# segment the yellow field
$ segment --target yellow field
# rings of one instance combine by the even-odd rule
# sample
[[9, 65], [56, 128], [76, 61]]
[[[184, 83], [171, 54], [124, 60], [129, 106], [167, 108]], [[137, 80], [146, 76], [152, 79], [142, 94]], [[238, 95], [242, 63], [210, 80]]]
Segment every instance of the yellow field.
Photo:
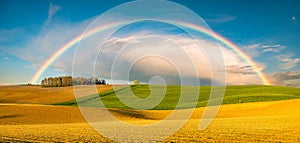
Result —
[[[69, 101], [75, 99], [75, 97], [73, 91], [73, 87], [68, 87], [48, 88], [42, 88], [39, 86], [0, 86], [0, 103], [20, 103], [41, 104], [50, 104]], [[101, 92], [112, 89], [114, 87], [111, 85], [97, 85], [97, 89], [100, 93]], [[80, 86], [77, 86], [79, 90], [80, 90]], [[86, 88], [82, 88], [83, 91]]]
[[[223, 105], [220, 110], [216, 118], [208, 128], [202, 131], [198, 130], [201, 115], [202, 115], [204, 108], [197, 108], [191, 118], [185, 126], [174, 134], [161, 142], [300, 142], [300, 99], [289, 100], [253, 103], [248, 103], [229, 105]], [[81, 114], [78, 108], [74, 107], [70, 107], [46, 105], [39, 105], [38, 103], [48, 104], [55, 102], [55, 99], [49, 98], [45, 99], [37, 98], [26, 93], [20, 93], [18, 99], [15, 94], [19, 92], [15, 91], [9, 91], [14, 97], [8, 97], [8, 92], [1, 89], [0, 96], [1, 101], [8, 101], [8, 98], [15, 103], [4, 103], [0, 104], [0, 142], [8, 141], [21, 142], [27, 141], [32, 142], [56, 142], [60, 141], [69, 142], [83, 141], [92, 142], [113, 142], [102, 136], [89, 125]], [[138, 111], [130, 111], [126, 110], [110, 109], [113, 115], [126, 122], [141, 124], [146, 124], [155, 122], [167, 116], [171, 111], [164, 110]], [[32, 88], [32, 92], [40, 94], [46, 91], [49, 92], [52, 90], [56, 92], [56, 97], [60, 97], [65, 93], [69, 93], [67, 98], [56, 99], [56, 101], [66, 101], [68, 99], [73, 99], [70, 87], [64, 88], [42, 89], [39, 87], [23, 87], [17, 90], [29, 91], [25, 88]], [[109, 120], [104, 115], [103, 122], [109, 124]], [[160, 133], [154, 130], [152, 135], [159, 135]], [[177, 123], [176, 121], [170, 121], [170, 126]], [[127, 137], [134, 136], [129, 132]], [[133, 142], [128, 139], [123, 142]], [[179, 110], [178, 112], [185, 112], [185, 110]], [[4, 87], [13, 89], [9, 90], [14, 90], [12, 87]], [[90, 107], [86, 110], [92, 110]], [[181, 120], [179, 116], [177, 120]], [[115, 126], [112, 122], [111, 126]], [[118, 136], [118, 131], [115, 135]]]

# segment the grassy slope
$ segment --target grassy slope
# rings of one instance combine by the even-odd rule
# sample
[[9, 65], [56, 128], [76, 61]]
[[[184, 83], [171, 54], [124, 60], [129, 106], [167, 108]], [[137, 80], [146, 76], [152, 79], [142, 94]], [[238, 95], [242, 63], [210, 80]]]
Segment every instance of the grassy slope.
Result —
[[[251, 85], [249, 86], [227, 86], [224, 97], [223, 104], [231, 104], [251, 102], [271, 101], [291, 99], [300, 98], [300, 89], [298, 88], [277, 86], [263, 86]], [[95, 95], [84, 97], [79, 99], [80, 106], [91, 107], [101, 107], [98, 103], [99, 97], [100, 97], [106, 108], [112, 108], [131, 109], [131, 108], [122, 103], [117, 96], [116, 93], [119, 93], [134, 104], [135, 101], [133, 97], [131, 96], [122, 95], [122, 93], [127, 93], [131, 90], [137, 97], [144, 98], [148, 97], [150, 94], [149, 85], [139, 85], [137, 86], [126, 87], [121, 88], [115, 91], [111, 90], [104, 92], [98, 94], [100, 95]], [[152, 109], [166, 110], [169, 109], [174, 109], [176, 106], [180, 97], [181, 86], [168, 85], [167, 89], [166, 94], [164, 98], [161, 103]], [[197, 104], [197, 107], [201, 107], [206, 106], [208, 99], [209, 99], [211, 87], [209, 86], [201, 86], [198, 101], [187, 101], [182, 104], [180, 104], [179, 108], [190, 108], [192, 104]], [[67, 105], [78, 106], [75, 100], [70, 101], [62, 103], [56, 103], [59, 105]], [[200, 87], [186, 87], [191, 91], [196, 90]], [[183, 96], [190, 96], [192, 95], [187, 93]], [[143, 104], [147, 104], [147, 103], [141, 103]], [[137, 104], [142, 104], [140, 103], [136, 103]]]

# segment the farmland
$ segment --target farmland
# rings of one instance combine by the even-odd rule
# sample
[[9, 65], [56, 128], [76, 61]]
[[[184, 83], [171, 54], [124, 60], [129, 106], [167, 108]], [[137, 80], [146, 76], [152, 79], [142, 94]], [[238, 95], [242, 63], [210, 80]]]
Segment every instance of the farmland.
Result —
[[[55, 88], [42, 88], [39, 86], [0, 86], [0, 103], [15, 103], [36, 104], [53, 104], [59, 102], [65, 102], [76, 99], [75, 98], [73, 90], [73, 87], [67, 87], [59, 88], [61, 87]], [[103, 86], [99, 85], [98, 84], [97, 89], [100, 93], [104, 91], [112, 89], [112, 85]], [[84, 87], [80, 88], [78, 89], [80, 90], [84, 90]]]
[[[216, 118], [208, 128], [202, 131], [198, 129], [201, 116], [206, 108], [201, 105], [204, 98], [201, 97], [197, 103], [198, 107], [194, 112], [186, 125], [174, 134], [161, 142], [300, 142], [300, 108], [298, 108], [300, 103], [299, 94], [299, 89], [287, 87], [267, 86], [235, 86], [231, 86], [226, 89], [226, 93], [224, 99], [225, 104], [221, 106]], [[27, 86], [9, 87], [0, 87], [0, 142], [8, 141], [21, 142], [77, 142], [114, 142], [103, 136], [93, 129], [85, 120], [75, 103], [67, 106], [53, 105], [59, 103], [71, 103], [75, 98], [71, 87], [56, 88], [43, 88], [32, 86]], [[149, 124], [163, 119], [172, 112], [182, 112], [192, 109], [172, 110], [172, 106], [166, 105], [161, 105], [151, 110], [132, 110], [127, 107], [119, 108], [109, 108], [108, 110], [116, 117], [125, 122], [137, 124]], [[105, 98], [115, 99], [111, 86], [98, 86], [99, 95], [103, 101], [109, 101]], [[145, 94], [147, 90], [144, 84], [139, 87], [135, 87], [136, 91], [143, 90]], [[115, 125], [103, 116], [102, 121], [113, 127]], [[210, 90], [210, 87], [201, 87], [201, 92], [204, 97], [206, 91]], [[121, 101], [115, 100], [111, 100], [112, 104], [106, 103], [106, 106], [114, 106]], [[123, 142], [135, 142], [129, 138], [134, 135], [129, 132], [125, 135], [129, 139]], [[171, 95], [175, 93], [177, 87], [172, 86], [169, 90], [174, 92], [166, 92]], [[112, 131], [117, 137], [122, 135], [117, 131]], [[153, 136], [161, 134], [153, 129]], [[176, 124], [176, 120], [170, 122], [169, 126]], [[38, 95], [42, 95], [47, 98], [40, 99]], [[254, 98], [257, 96], [264, 96], [264, 98]], [[246, 92], [254, 94], [247, 96]], [[88, 99], [91, 97], [82, 97], [82, 99]], [[45, 91], [47, 95], [43, 94]], [[50, 95], [54, 96], [52, 99]], [[179, 100], [175, 98], [174, 101]], [[86, 108], [88, 110], [93, 108]]]

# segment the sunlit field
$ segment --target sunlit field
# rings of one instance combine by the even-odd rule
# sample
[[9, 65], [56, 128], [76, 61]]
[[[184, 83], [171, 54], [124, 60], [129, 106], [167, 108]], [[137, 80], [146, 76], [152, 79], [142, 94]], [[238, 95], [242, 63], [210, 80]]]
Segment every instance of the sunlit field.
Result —
[[[223, 101], [223, 104], [234, 104], [252, 102], [259, 102], [280, 100], [284, 100], [291, 99], [300, 98], [300, 88], [277, 86], [271, 86], [251, 85], [246, 86], [229, 86], [225, 87], [225, 93]], [[112, 108], [131, 109], [120, 101], [117, 94], [121, 93], [130, 93], [131, 90], [135, 97], [144, 98], [148, 97], [151, 93], [149, 85], [133, 85], [129, 86], [119, 87], [115, 90], [110, 90], [103, 92], [98, 95], [87, 96], [79, 99], [77, 102], [74, 100], [68, 102], [58, 103], [56, 104], [61, 105], [67, 105], [76, 106], [78, 101], [80, 104], [80, 106], [89, 107], [98, 107], [99, 105], [97, 103], [99, 97], [104, 104], [106, 108]], [[194, 96], [188, 92], [181, 95], [181, 86], [172, 85], [168, 85], [165, 96], [161, 103], [152, 109], [165, 110], [170, 110], [175, 109], [181, 96]], [[199, 90], [198, 101], [187, 101], [182, 104], [179, 108], [192, 108], [191, 103], [195, 104], [199, 107], [203, 107], [207, 105], [210, 96], [211, 90], [211, 86], [201, 86], [200, 88], [195, 86], [189, 87], [183, 87], [191, 91]], [[126, 96], [127, 100], [134, 102], [134, 97], [129, 94], [122, 94], [119, 96]], [[157, 94], [153, 94], [153, 96], [160, 96]], [[156, 85], [158, 89], [161, 86]]]
[[[260, 86], [246, 86], [243, 90], [243, 86], [233, 86], [227, 88], [224, 100], [226, 104], [221, 106], [216, 118], [206, 129], [202, 131], [198, 129], [201, 116], [205, 108], [201, 107], [197, 108], [186, 125], [170, 137], [166, 138], [161, 142], [261, 142], [299, 142], [300, 134], [300, 107], [299, 109], [300, 99], [290, 99], [293, 98], [298, 98], [300, 93], [298, 88], [284, 87]], [[103, 136], [93, 129], [85, 120], [81, 114], [77, 106], [55, 105], [48, 105], [58, 103], [74, 100], [73, 92], [71, 87], [51, 88], [43, 88], [32, 86], [13, 86], [9, 87], [1, 87], [0, 93], [0, 98], [2, 102], [0, 105], [0, 141], [27, 142], [74, 142], [78, 141], [95, 142], [114, 142]], [[150, 110], [133, 110], [125, 108], [110, 107], [109, 111], [116, 117], [125, 122], [137, 124], [150, 124], [163, 119], [174, 110], [165, 109], [173, 107], [164, 105], [160, 108]], [[247, 103], [241, 103], [235, 102], [240, 100], [228, 97], [244, 97], [243, 101], [247, 102], [247, 96], [241, 93], [247, 91], [251, 92], [256, 91], [253, 97], [261, 95], [265, 98], [255, 98]], [[98, 86], [98, 89], [102, 89], [99, 95], [104, 97], [115, 96], [109, 94], [113, 86]], [[42, 100], [38, 98], [30, 97], [32, 102], [26, 100], [27, 95], [37, 95], [46, 92], [49, 97]], [[135, 142], [129, 139], [135, 134], [128, 133], [128, 139], [123, 142]], [[142, 85], [133, 89], [140, 90], [148, 86]], [[184, 112], [192, 109], [183, 109], [181, 110], [176, 110], [173, 112]], [[50, 95], [56, 96], [57, 102], [50, 98]], [[101, 121], [110, 124], [104, 116]], [[210, 87], [201, 87], [202, 91], [208, 90]], [[176, 124], [176, 121], [170, 121], [169, 125]], [[160, 133], [153, 131], [153, 136]], [[179, 88], [175, 86], [170, 87], [174, 89]], [[115, 104], [106, 104], [112, 106]], [[271, 93], [273, 88], [274, 94]], [[117, 130], [115, 135], [118, 136]], [[280, 99], [276, 98], [278, 95]], [[181, 120], [179, 116], [178, 120]], [[111, 126], [115, 125], [111, 123]], [[118, 103], [119, 101], [113, 102]]]
[[[39, 86], [0, 86], [0, 103], [19, 103], [40, 104], [53, 104], [59, 102], [65, 102], [76, 99], [75, 98], [73, 88], [74, 87], [53, 88], [42, 88]], [[98, 91], [101, 92], [112, 89], [112, 85], [108, 85], [104, 86], [98, 85], [97, 88]], [[82, 90], [86, 90], [83, 86]]]

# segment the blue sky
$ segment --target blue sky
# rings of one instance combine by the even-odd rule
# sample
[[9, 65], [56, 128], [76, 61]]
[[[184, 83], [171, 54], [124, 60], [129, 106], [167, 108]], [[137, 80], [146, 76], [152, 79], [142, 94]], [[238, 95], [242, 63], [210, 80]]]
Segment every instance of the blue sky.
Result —
[[[276, 1], [270, 0], [246, 0], [242, 1], [238, 0], [177, 0], [172, 1], [187, 7], [192, 10], [206, 21], [212, 30], [225, 37], [237, 45], [255, 61], [263, 66], [263, 72], [275, 80], [294, 81], [298, 84], [300, 80], [300, 21], [298, 20], [300, 17], [299, 1], [295, 0]], [[59, 48], [60, 44], [73, 38], [73, 36], [68, 37], [65, 35], [79, 35], [84, 31], [84, 27], [99, 15], [112, 8], [126, 2], [125, 0], [96, 0], [92, 1], [76, 0], [72, 1], [64, 0], [28, 0], [24, 1], [14, 0], [2, 0], [0, 3], [0, 59], [0, 84], [10, 84], [25, 83], [29, 82], [43, 62], [53, 53]], [[65, 74], [71, 74], [71, 70], [63, 69], [64, 64], [73, 62], [67, 62], [54, 65], [45, 72], [43, 76], [47, 77]], [[66, 53], [71, 55], [74, 51], [72, 49]], [[57, 61], [67, 61], [63, 57]], [[41, 46], [50, 47], [42, 50]], [[62, 36], [58, 32], [64, 33]]]

